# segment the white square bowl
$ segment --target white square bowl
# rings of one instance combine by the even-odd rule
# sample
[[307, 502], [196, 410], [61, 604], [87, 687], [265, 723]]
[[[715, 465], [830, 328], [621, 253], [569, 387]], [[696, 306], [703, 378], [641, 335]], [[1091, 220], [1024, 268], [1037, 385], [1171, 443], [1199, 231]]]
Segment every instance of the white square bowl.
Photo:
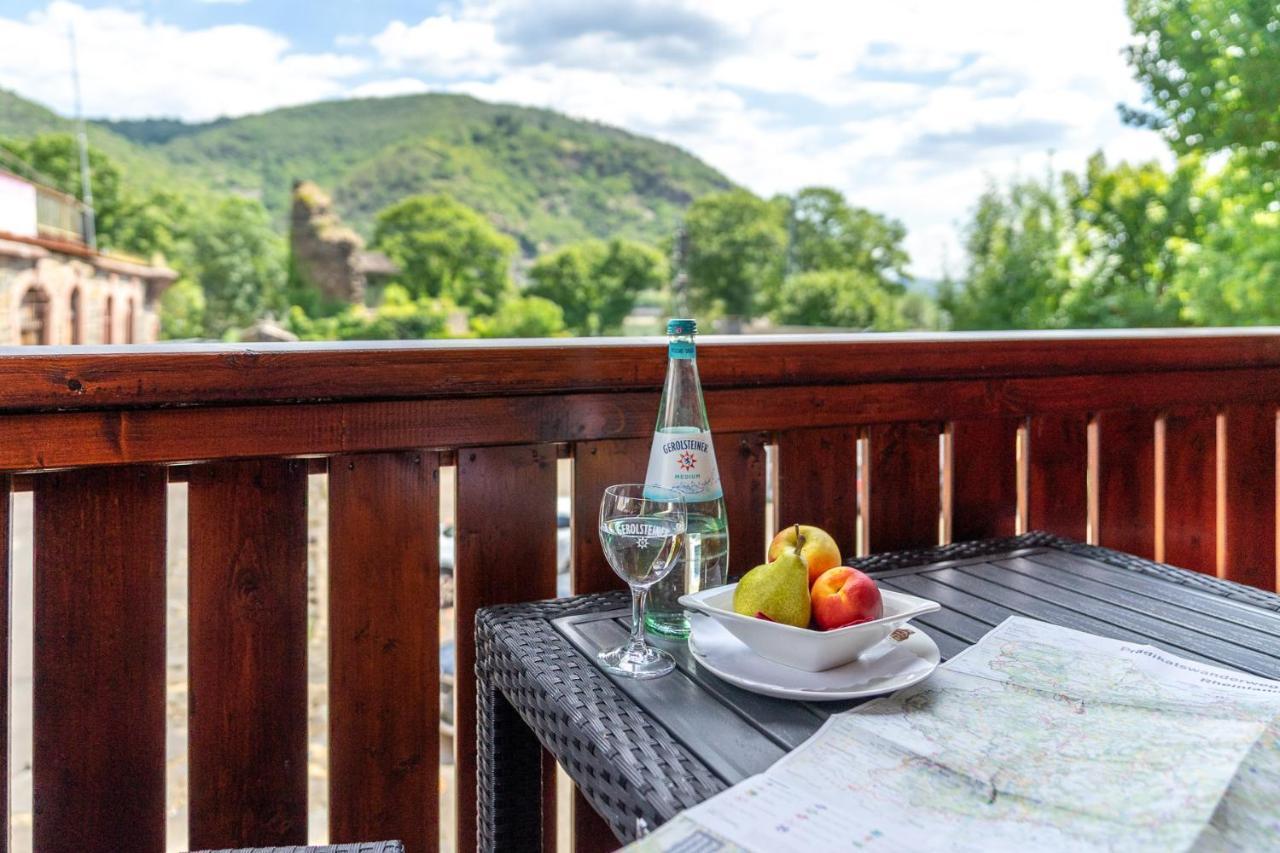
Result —
[[847, 664], [887, 637], [895, 629], [917, 616], [941, 610], [937, 602], [881, 588], [884, 615], [878, 619], [827, 631], [796, 627], [736, 613], [731, 607], [736, 583], [681, 596], [678, 602], [687, 609], [710, 616], [760, 656], [781, 664], [803, 670], [816, 672]]

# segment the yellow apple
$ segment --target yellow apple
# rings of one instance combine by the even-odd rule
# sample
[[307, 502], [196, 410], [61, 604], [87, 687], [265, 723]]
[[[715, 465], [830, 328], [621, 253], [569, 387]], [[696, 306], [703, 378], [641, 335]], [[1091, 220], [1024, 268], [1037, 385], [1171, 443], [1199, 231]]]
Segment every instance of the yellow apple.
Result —
[[796, 524], [782, 528], [773, 539], [768, 549], [767, 559], [771, 562], [786, 551], [797, 552], [808, 571], [808, 580], [810, 588], [822, 573], [841, 564], [841, 555], [834, 538], [821, 529], [813, 526]]

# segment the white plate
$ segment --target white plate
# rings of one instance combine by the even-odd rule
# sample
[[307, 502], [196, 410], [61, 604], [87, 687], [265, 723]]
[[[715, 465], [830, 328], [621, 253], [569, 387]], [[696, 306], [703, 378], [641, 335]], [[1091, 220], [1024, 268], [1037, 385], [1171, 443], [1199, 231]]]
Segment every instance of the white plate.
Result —
[[915, 684], [933, 673], [940, 660], [939, 648], [926, 633], [914, 625], [902, 627], [851, 663], [819, 672], [801, 670], [771, 661], [756, 654], [715, 620], [704, 614], [689, 615], [691, 629], [689, 647], [698, 665], [724, 680], [750, 691], [774, 697], [812, 701], [824, 701], [863, 698], [892, 692]]

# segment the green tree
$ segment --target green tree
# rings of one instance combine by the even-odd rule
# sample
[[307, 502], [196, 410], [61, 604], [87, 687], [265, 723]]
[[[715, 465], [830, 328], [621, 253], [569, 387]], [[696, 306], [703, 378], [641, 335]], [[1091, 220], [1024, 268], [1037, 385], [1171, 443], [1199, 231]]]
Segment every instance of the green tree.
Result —
[[1072, 327], [1154, 327], [1180, 325], [1182, 301], [1171, 286], [1177, 269], [1177, 244], [1199, 239], [1201, 200], [1195, 195], [1200, 169], [1198, 158], [1186, 158], [1171, 174], [1155, 162], [1138, 165], [1122, 163], [1110, 168], [1101, 153], [1093, 155], [1082, 175], [1064, 174], [1065, 201], [1072, 221], [1070, 252], [1072, 264], [1070, 283], [1063, 294], [1059, 310], [1060, 324]]
[[848, 329], [886, 331], [906, 328], [905, 319], [898, 309], [899, 297], [889, 292], [874, 274], [860, 269], [831, 269], [805, 272], [788, 277], [782, 286], [778, 306], [774, 313], [775, 319], [785, 325], [827, 326]]
[[[89, 155], [97, 240], [100, 248], [129, 253], [150, 261], [157, 253], [171, 260], [184, 252], [185, 223], [191, 216], [190, 206], [180, 195], [170, 191], [140, 193], [128, 186], [121, 168], [104, 153], [91, 148]], [[79, 198], [82, 192], [78, 146], [74, 137], [67, 133], [46, 133], [24, 140], [0, 139], [0, 147], [34, 170], [32, 177], [51, 182], [55, 188]]]
[[565, 332], [564, 314], [559, 305], [547, 299], [536, 296], [508, 297], [492, 315], [472, 318], [472, 329], [479, 336], [485, 338], [527, 338], [557, 336]]
[[158, 255], [171, 262], [182, 263], [190, 250], [188, 225], [194, 214], [192, 205], [183, 197], [171, 191], [162, 191], [141, 196], [127, 193], [108, 237], [110, 246], [150, 261]]
[[937, 330], [943, 328], [941, 314], [937, 301], [926, 294], [914, 291], [908, 291], [899, 298], [896, 308], [901, 321], [901, 328], [908, 330]]
[[1006, 190], [991, 186], [979, 199], [965, 231], [966, 267], [958, 282], [944, 282], [939, 301], [956, 329], [1031, 329], [1057, 326], [1057, 311], [1069, 278], [1065, 247], [1070, 224], [1056, 179], [1047, 176], [1044, 180], [1022, 179], [1014, 181]]
[[1135, 40], [1126, 55], [1154, 110], [1121, 109], [1129, 121], [1160, 129], [1177, 153], [1244, 148], [1270, 168], [1280, 167], [1280, 5], [1266, 0], [1128, 0], [1127, 7]]
[[268, 214], [258, 201], [228, 196], [199, 216], [191, 230], [191, 248], [188, 272], [203, 288], [207, 303], [205, 318], [206, 333], [219, 337], [230, 329], [248, 326], [268, 312], [281, 309], [285, 274], [285, 249], [283, 241], [272, 229]]
[[1121, 108], [1129, 121], [1159, 129], [1178, 155], [1226, 151], [1232, 152], [1215, 175], [1201, 171], [1194, 175], [1190, 201], [1195, 211], [1195, 227], [1169, 233], [1165, 253], [1174, 257], [1172, 274], [1162, 262], [1160, 281], [1178, 301], [1180, 322], [1217, 325], [1245, 325], [1280, 321], [1280, 228], [1277, 195], [1280, 173], [1280, 5], [1266, 0], [1128, 0], [1128, 10], [1136, 40], [1127, 55], [1151, 105], [1149, 109]]
[[159, 313], [161, 337], [171, 340], [198, 338], [205, 336], [205, 323], [206, 301], [204, 293], [198, 284], [188, 279], [181, 279], [172, 285], [162, 294], [159, 304]]
[[798, 272], [817, 270], [859, 270], [878, 277], [887, 284], [895, 285], [905, 278], [909, 257], [903, 245], [907, 229], [899, 222], [862, 208], [851, 206], [837, 190], [821, 187], [810, 187], [801, 190], [792, 201], [793, 233], [791, 257], [794, 270]]
[[[790, 210], [788, 264], [795, 272], [783, 284], [770, 314], [781, 324], [885, 330], [904, 328], [908, 321], [900, 309], [905, 290], [906, 266], [910, 259], [903, 245], [907, 229], [900, 223], [865, 209], [851, 206], [840, 192], [823, 186], [802, 189], [793, 199], [781, 200]], [[918, 315], [924, 308], [915, 304], [922, 296], [912, 303]]]
[[1280, 323], [1280, 212], [1268, 203], [1278, 190], [1275, 179], [1260, 179], [1246, 156], [1231, 159], [1218, 174], [1201, 176], [1196, 194], [1206, 224], [1195, 239], [1172, 238], [1171, 243], [1178, 260], [1172, 287], [1182, 304], [1182, 320], [1199, 325], [1251, 325]]
[[597, 335], [617, 330], [635, 305], [640, 293], [661, 289], [667, 281], [668, 269], [665, 257], [653, 247], [634, 241], [614, 239], [607, 242], [593, 240], [569, 245], [538, 258], [529, 271], [530, 284], [526, 293], [550, 300], [562, 308], [565, 325], [574, 333], [580, 335]]
[[[78, 143], [70, 133], [43, 133], [26, 140], [0, 139], [0, 146], [38, 173], [41, 178], [51, 179], [55, 188], [79, 198], [82, 191]], [[113, 161], [100, 151], [90, 149], [89, 160], [97, 230], [103, 245], [115, 246], [113, 239], [124, 202], [121, 171]]]
[[425, 297], [414, 298], [403, 286], [392, 284], [386, 287], [379, 305], [375, 308], [358, 305], [348, 305], [339, 312], [328, 312], [321, 316], [309, 316], [303, 307], [295, 304], [290, 310], [287, 321], [288, 328], [304, 340], [410, 340], [448, 337], [447, 320], [454, 307], [449, 301]]
[[481, 214], [446, 195], [420, 195], [407, 198], [384, 209], [377, 216], [373, 244], [399, 265], [403, 271], [400, 281], [416, 296], [447, 297], [476, 313], [491, 313], [511, 289], [508, 269], [517, 246], [511, 238], [502, 234]]
[[701, 197], [690, 206], [685, 221], [689, 247], [687, 264], [690, 282], [689, 289], [692, 306], [698, 312], [726, 314], [732, 325], [755, 316], [774, 302], [781, 282], [786, 241], [785, 215], [782, 206], [768, 202], [744, 190], [733, 190]]
[[447, 336], [447, 323], [449, 314], [457, 308], [448, 300], [425, 297], [414, 298], [402, 285], [390, 284], [384, 290], [376, 314], [373, 331], [379, 339], [427, 339]]

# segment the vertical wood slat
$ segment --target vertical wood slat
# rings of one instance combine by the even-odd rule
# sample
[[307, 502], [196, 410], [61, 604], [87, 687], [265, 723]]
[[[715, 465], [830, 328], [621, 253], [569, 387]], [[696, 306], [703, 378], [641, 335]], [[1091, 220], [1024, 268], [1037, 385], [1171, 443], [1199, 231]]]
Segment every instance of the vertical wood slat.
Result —
[[625, 583], [612, 571], [604, 557], [598, 531], [599, 508], [604, 489], [613, 484], [644, 482], [651, 441], [646, 438], [579, 442], [574, 449], [572, 498], [573, 592], [579, 594], [625, 588]]
[[950, 424], [951, 494], [951, 541], [961, 542], [986, 538], [1012, 536], [1015, 532], [1017, 509], [1017, 471], [1016, 442], [1020, 419], [1007, 417], [978, 420], [960, 420]]
[[1104, 411], [1097, 416], [1098, 446], [1098, 526], [1097, 537], [1100, 545], [1152, 559], [1156, 549], [1156, 458], [1155, 441], [1157, 416], [1150, 411]]
[[333, 457], [329, 467], [329, 823], [331, 843], [357, 842], [377, 838], [399, 838], [409, 853], [424, 853], [438, 846], [439, 658], [439, 515], [437, 455], [411, 451]]
[[769, 438], [763, 431], [713, 436], [718, 467], [725, 500], [730, 542], [729, 579], [734, 580], [764, 560], [767, 544], [765, 540], [766, 472], [766, 446]]
[[542, 813], [542, 827], [541, 850], [545, 853], [556, 853], [558, 842], [558, 823], [557, 804], [558, 800], [557, 781], [557, 772], [558, 764], [554, 756], [549, 750], [543, 749], [541, 755]]
[[1222, 495], [1225, 527], [1220, 574], [1228, 579], [1273, 591], [1277, 588], [1276, 559], [1276, 410], [1274, 405], [1228, 407], [1225, 412], [1225, 446], [1221, 447], [1223, 468]]
[[835, 538], [843, 556], [855, 555], [857, 532], [857, 432], [852, 428], [797, 429], [781, 433], [777, 437], [778, 518], [780, 527], [797, 523], [814, 525], [825, 530]]
[[3, 474], [0, 478], [0, 853], [8, 853], [10, 846], [10, 791], [9, 787], [11, 682], [9, 663], [12, 645], [11, 638], [11, 585], [12, 579], [11, 564], [11, 478]]
[[867, 516], [867, 540], [869, 552], [879, 552], [937, 545], [939, 536], [940, 502], [940, 451], [939, 428], [936, 423], [895, 423], [869, 426], [866, 431], [867, 445], [864, 474], [868, 499]]
[[33, 847], [41, 851], [163, 851], [165, 847], [165, 633], [166, 475], [160, 467], [128, 467], [80, 470], [42, 475], [35, 481], [34, 508]]
[[307, 830], [307, 715], [306, 622], [307, 572], [306, 463], [299, 460], [266, 459], [194, 465], [189, 475], [189, 676], [190, 845], [193, 849], [306, 843]]
[[1028, 517], [1029, 529], [1046, 531], [1082, 541], [1086, 538], [1088, 513], [1087, 478], [1088, 460], [1087, 415], [1081, 414], [1037, 415], [1031, 419], [1028, 437]]
[[618, 849], [619, 843], [608, 823], [600, 816], [575, 786], [571, 812], [573, 832], [571, 850], [575, 853], [609, 853]]
[[[456, 832], [458, 851], [473, 851], [477, 843], [476, 701], [474, 620], [478, 607], [554, 597], [556, 584], [556, 453], [553, 445], [522, 445], [458, 450], [456, 485], [456, 528], [455, 611], [457, 627], [455, 708], [456, 748]], [[541, 792], [544, 805], [553, 794]], [[539, 826], [531, 837], [542, 838]]]
[[1163, 553], [1158, 557], [1164, 562], [1210, 574], [1216, 574], [1217, 552], [1217, 414], [1210, 409], [1182, 408], [1169, 411], [1164, 418], [1161, 469], [1163, 473], [1163, 493], [1160, 505], [1163, 536]]

